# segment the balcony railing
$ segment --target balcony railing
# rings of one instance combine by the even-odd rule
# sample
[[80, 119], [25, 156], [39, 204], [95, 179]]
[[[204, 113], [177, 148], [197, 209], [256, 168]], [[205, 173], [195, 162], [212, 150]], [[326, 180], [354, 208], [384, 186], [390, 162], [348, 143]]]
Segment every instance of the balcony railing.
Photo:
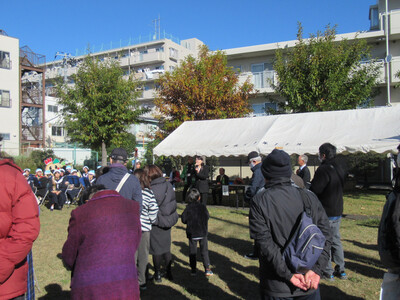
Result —
[[131, 55], [132, 56], [127, 56], [120, 59], [120, 62], [121, 66], [125, 66], [139, 64], [144, 64], [161, 62], [165, 61], [165, 54], [162, 52], [157, 52], [145, 53], [141, 54], [136, 52]]
[[272, 83], [276, 84], [277, 83], [277, 79], [276, 72], [271, 70], [267, 70], [269, 71], [257, 72], [244, 72], [239, 75], [239, 83], [241, 84], [245, 82], [249, 78], [250, 82], [254, 84], [254, 88], [260, 91], [261, 92], [272, 92]]

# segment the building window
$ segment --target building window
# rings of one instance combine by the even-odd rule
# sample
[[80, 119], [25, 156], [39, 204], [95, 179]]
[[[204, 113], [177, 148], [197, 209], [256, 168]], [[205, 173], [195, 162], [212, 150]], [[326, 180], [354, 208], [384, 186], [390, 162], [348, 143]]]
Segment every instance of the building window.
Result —
[[0, 133], [0, 137], [4, 138], [2, 139], [5, 140], [10, 140], [10, 134], [8, 133]]
[[236, 74], [237, 74], [241, 73], [242, 69], [241, 65], [237, 65], [232, 67]]
[[11, 107], [10, 91], [1, 90], [0, 91], [0, 107]]
[[378, 5], [374, 5], [370, 6], [369, 18], [370, 22], [370, 30], [379, 30], [379, 14]]
[[156, 47], [156, 52], [164, 52], [164, 47], [158, 47], [157, 49]]
[[251, 67], [251, 71], [253, 75], [253, 82], [254, 86], [256, 89], [269, 87], [270, 85], [270, 81], [272, 81], [274, 77], [274, 73], [273, 69], [272, 64], [266, 63], [261, 63], [259, 64], [252, 64]]
[[170, 56], [171, 58], [178, 59], [178, 50], [177, 50], [173, 48], [169, 48]]
[[277, 103], [265, 102], [266, 103], [261, 103], [253, 104], [252, 106], [253, 110], [253, 114], [256, 116], [261, 116], [270, 115], [272, 111], [276, 111], [277, 109]]
[[0, 68], [10, 69], [11, 65], [10, 56], [10, 52], [0, 51]]
[[174, 66], [169, 66], [169, 71], [172, 72], [177, 68]]
[[52, 136], [64, 136], [64, 131], [62, 126], [52, 126]]
[[52, 105], [48, 105], [48, 112], [58, 113], [58, 106]]
[[265, 111], [268, 116], [269, 114], [270, 116], [271, 112], [276, 111], [278, 110], [278, 106], [277, 103], [266, 102], [265, 104], [264, 102], [265, 106]]

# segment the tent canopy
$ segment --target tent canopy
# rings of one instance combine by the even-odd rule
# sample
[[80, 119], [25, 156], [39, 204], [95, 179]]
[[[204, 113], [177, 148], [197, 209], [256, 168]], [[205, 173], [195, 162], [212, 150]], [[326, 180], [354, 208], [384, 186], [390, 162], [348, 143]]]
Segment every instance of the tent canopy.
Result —
[[319, 146], [325, 142], [329, 142], [336, 146], [338, 153], [368, 152], [372, 151], [380, 153], [394, 151], [400, 142], [400, 104], [392, 107], [384, 107], [339, 111], [304, 113], [242, 118], [199, 121], [187, 121], [182, 124], [157, 146], [153, 150], [154, 156], [192, 156], [196, 155], [215, 156], [244, 156], [253, 150], [265, 155], [276, 148], [281, 149], [290, 154], [317, 154]]

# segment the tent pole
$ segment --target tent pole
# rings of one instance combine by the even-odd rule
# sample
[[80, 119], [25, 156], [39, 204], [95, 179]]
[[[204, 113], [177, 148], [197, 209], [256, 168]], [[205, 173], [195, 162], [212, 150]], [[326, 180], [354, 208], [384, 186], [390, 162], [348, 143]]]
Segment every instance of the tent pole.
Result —
[[242, 177], [242, 161], [240, 157], [240, 178], [244, 179]]

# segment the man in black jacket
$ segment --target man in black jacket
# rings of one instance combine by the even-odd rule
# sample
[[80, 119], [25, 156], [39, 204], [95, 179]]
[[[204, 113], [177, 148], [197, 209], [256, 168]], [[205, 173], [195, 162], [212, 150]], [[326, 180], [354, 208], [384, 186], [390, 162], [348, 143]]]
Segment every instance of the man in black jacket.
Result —
[[325, 210], [328, 217], [332, 235], [331, 259], [336, 265], [334, 271], [330, 262], [324, 272], [324, 277], [329, 280], [333, 281], [335, 276], [341, 279], [347, 279], [347, 275], [344, 268], [345, 267], [343, 247], [342, 248], [340, 233], [340, 224], [343, 211], [343, 189], [346, 173], [337, 161], [336, 156], [336, 147], [329, 143], [325, 143], [319, 147], [319, 157], [321, 161], [321, 165], [317, 170], [311, 183], [310, 190], [314, 192], [317, 196]]
[[264, 159], [261, 169], [266, 181], [265, 190], [259, 192], [253, 199], [251, 203], [249, 221], [251, 234], [255, 239], [260, 249], [260, 285], [261, 299], [280, 299], [302, 297], [301, 299], [320, 299], [319, 286], [320, 277], [328, 262], [331, 243], [329, 223], [325, 212], [317, 197], [312, 192], [305, 190], [306, 195], [310, 204], [313, 223], [317, 225], [326, 238], [325, 247], [317, 262], [312, 269], [303, 274], [293, 274], [282, 257], [282, 251], [289, 239], [298, 218], [304, 210], [304, 204], [298, 187], [292, 185], [290, 179], [292, 171], [289, 155], [284, 151], [275, 149]]
[[[265, 183], [264, 178], [261, 171], [261, 165], [262, 159], [257, 151], [253, 151], [248, 154], [248, 163], [251, 170], [253, 172], [250, 185], [247, 189], [244, 196], [245, 201], [250, 203], [259, 190], [263, 187]], [[248, 259], [257, 260], [259, 256], [259, 250], [255, 242], [254, 245], [253, 252], [247, 254], [243, 256]]]
[[311, 184], [311, 177], [310, 172], [307, 166], [308, 158], [307, 156], [303, 154], [298, 157], [298, 160], [299, 168], [296, 172], [297, 175], [303, 179], [304, 185], [307, 188], [309, 188]]

